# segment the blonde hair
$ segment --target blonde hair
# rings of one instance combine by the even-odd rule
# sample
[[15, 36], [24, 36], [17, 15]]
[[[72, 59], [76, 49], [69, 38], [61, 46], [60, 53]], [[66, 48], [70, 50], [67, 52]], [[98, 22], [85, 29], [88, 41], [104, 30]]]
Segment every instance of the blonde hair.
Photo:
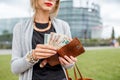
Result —
[[[53, 18], [57, 16], [60, 4], [60, 0], [57, 0], [55, 6], [51, 12], [50, 13], [50, 17]], [[34, 12], [36, 13], [37, 8], [36, 4], [37, 6], [37, 1], [39, 0], [30, 0], [31, 6]]]

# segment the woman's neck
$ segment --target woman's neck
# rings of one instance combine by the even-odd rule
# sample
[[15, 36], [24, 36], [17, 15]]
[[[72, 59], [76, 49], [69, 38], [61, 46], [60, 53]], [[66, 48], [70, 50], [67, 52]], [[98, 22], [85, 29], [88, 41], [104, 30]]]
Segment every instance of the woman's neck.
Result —
[[50, 15], [49, 17], [49, 12], [48, 11], [44, 12], [46, 11], [42, 12], [44, 11], [37, 11], [35, 14], [34, 20], [36, 21], [34, 22], [44, 23], [48, 23], [49, 19]]

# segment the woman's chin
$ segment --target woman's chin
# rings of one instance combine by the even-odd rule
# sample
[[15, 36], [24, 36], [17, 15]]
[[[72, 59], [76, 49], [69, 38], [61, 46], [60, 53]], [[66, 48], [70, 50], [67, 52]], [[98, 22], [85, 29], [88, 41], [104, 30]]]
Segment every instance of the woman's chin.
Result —
[[51, 7], [46, 7], [45, 6], [44, 11], [47, 11], [49, 12], [53, 9]]

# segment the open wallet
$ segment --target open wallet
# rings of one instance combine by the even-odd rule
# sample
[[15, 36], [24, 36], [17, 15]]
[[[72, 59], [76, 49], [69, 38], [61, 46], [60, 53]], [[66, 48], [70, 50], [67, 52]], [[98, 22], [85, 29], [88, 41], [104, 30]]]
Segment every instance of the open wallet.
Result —
[[78, 39], [77, 37], [75, 38], [74, 38], [71, 42], [67, 44], [62, 47], [57, 51], [60, 56], [63, 57], [64, 57], [64, 55], [76, 57], [84, 52], [85, 52], [85, 51], [81, 43]]
[[58, 58], [59, 56], [64, 57], [65, 55], [70, 56], [76, 57], [80, 55], [85, 52], [85, 50], [79, 39], [76, 37], [71, 40], [73, 41], [70, 41], [70, 42], [59, 49], [58, 50], [56, 55], [50, 56], [52, 57], [47, 58], [47, 61], [49, 65], [54, 66], [60, 63]]

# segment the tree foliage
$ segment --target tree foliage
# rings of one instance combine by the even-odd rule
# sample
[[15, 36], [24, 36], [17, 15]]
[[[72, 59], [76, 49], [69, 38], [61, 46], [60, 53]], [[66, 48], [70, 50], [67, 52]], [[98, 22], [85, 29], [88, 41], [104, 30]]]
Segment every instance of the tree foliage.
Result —
[[111, 39], [115, 39], [115, 35], [114, 26], [112, 29]]
[[0, 35], [0, 49], [10, 49], [12, 45], [12, 33], [10, 33], [6, 30], [4, 30], [2, 35]]

